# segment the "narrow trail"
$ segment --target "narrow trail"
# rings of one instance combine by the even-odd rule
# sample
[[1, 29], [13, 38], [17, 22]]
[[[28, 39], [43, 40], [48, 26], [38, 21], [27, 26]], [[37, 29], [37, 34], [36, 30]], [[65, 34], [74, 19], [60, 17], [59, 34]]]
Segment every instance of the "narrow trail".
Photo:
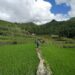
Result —
[[43, 59], [39, 49], [38, 48], [36, 49], [37, 55], [40, 61], [38, 67], [36, 75], [52, 75], [52, 72], [46, 64], [44, 59]]

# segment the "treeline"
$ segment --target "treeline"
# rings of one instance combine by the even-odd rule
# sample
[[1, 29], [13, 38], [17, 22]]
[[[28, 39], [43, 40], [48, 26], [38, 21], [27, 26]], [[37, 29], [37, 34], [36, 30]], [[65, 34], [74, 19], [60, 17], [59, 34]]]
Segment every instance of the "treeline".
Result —
[[67, 21], [58, 22], [54, 20], [52, 22], [39, 26], [36, 25], [32, 23], [26, 24], [20, 24], [20, 27], [26, 30], [30, 33], [34, 33], [40, 35], [46, 35], [44, 34], [49, 35], [59, 35], [61, 37], [62, 36], [71, 38], [75, 37], [75, 18], [73, 18]]
[[0, 36], [24, 36], [26, 32], [25, 30], [21, 29], [22, 28], [18, 26], [20, 25], [16, 23], [12, 23], [5, 21], [0, 20]]
[[0, 35], [7, 35], [5, 34], [10, 35], [21, 35], [21, 34], [25, 35], [35, 33], [33, 34], [40, 35], [57, 35], [61, 37], [62, 36], [71, 38], [75, 37], [75, 18], [73, 18], [67, 21], [58, 22], [54, 20], [51, 22], [43, 25], [39, 25], [39, 26], [32, 23], [20, 23], [22, 24], [15, 23], [11, 23], [3, 21], [0, 21]]

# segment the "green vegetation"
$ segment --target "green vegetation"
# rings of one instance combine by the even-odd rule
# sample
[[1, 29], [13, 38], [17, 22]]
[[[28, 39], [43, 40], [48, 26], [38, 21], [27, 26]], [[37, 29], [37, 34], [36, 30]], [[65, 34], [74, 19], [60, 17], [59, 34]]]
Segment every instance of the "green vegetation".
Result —
[[74, 39], [61, 37], [62, 38], [50, 39], [54, 41], [52, 42], [58, 46], [58, 47], [67, 48], [75, 48], [75, 40]]
[[63, 37], [75, 38], [75, 18], [73, 18], [67, 21], [58, 22], [54, 20], [52, 22], [39, 26], [36, 25], [32, 23], [20, 23], [22, 24], [16, 23], [11, 23], [3, 21], [0, 21], [0, 35], [2, 35], [9, 36], [7, 35], [11, 36], [9, 35], [14, 36], [20, 36], [31, 35], [33, 33], [40, 35], [58, 35], [60, 37], [65, 36]]
[[[36, 36], [40, 37], [39, 36], [45, 40], [45, 44], [42, 40], [43, 44], [41, 48], [43, 56], [48, 64], [49, 64], [50, 68], [52, 69], [53, 75], [75, 75], [75, 18], [73, 18], [67, 21], [59, 22], [58, 22], [54, 20], [52, 22], [39, 26], [36, 25], [32, 23], [22, 23], [22, 24], [6, 22], [7, 21], [0, 21], [0, 75], [35, 75], [39, 61], [37, 57], [37, 55], [35, 49], [34, 40], [38, 37]], [[46, 35], [48, 36], [45, 36]]]
[[47, 63], [47, 65], [48, 63], [51, 69], [52, 69], [53, 75], [75, 75], [75, 48], [64, 48], [60, 47], [60, 43], [58, 47], [56, 43], [53, 43], [55, 42], [51, 40], [53, 39], [49, 40], [48, 41], [48, 42], [41, 47], [42, 52], [43, 56], [45, 59]]
[[[75, 36], [75, 18], [73, 18], [67, 21], [58, 22], [54, 20], [52, 22], [39, 26], [37, 26], [31, 23], [27, 24], [21, 24], [20, 27], [30, 32], [31, 33], [33, 33], [41, 35], [58, 35], [60, 37], [64, 36], [65, 37], [74, 38]], [[38, 30], [39, 30], [39, 31], [38, 32]]]
[[38, 59], [36, 53], [34, 44], [30, 43], [30, 44], [15, 45], [12, 45], [0, 46], [0, 75], [35, 75], [37, 68], [38, 63]]

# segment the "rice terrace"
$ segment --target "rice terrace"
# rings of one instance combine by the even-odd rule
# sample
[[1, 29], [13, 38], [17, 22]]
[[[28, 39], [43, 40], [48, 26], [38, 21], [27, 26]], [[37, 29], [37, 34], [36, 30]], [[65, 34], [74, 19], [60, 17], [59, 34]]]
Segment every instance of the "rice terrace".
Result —
[[[12, 23], [4, 21], [1, 20], [0, 23], [0, 75], [75, 75], [75, 18], [74, 18], [70, 20], [62, 23], [63, 22], [57, 22], [53, 20], [52, 22], [45, 24], [47, 25], [42, 25], [38, 26], [32, 23], [21, 23], [23, 24], [16, 23]], [[41, 45], [37, 46], [35, 41], [36, 39], [40, 39], [40, 44]], [[61, 29], [62, 27], [62, 31]], [[57, 25], [54, 25], [55, 24]]]

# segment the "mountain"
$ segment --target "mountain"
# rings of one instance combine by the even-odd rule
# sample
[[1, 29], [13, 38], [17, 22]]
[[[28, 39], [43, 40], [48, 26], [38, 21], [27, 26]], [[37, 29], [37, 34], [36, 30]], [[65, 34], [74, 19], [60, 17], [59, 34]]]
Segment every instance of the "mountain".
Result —
[[38, 35], [46, 35], [44, 34], [49, 35], [54, 35], [52, 34], [56, 35], [68, 37], [72, 37], [70, 38], [75, 37], [75, 18], [73, 18], [67, 21], [58, 22], [54, 20], [52, 22], [42, 25], [39, 26], [32, 23], [20, 23], [22, 24], [16, 23], [12, 23], [4, 21], [0, 21], [0, 35], [11, 36], [26, 36], [26, 35], [34, 33]]

